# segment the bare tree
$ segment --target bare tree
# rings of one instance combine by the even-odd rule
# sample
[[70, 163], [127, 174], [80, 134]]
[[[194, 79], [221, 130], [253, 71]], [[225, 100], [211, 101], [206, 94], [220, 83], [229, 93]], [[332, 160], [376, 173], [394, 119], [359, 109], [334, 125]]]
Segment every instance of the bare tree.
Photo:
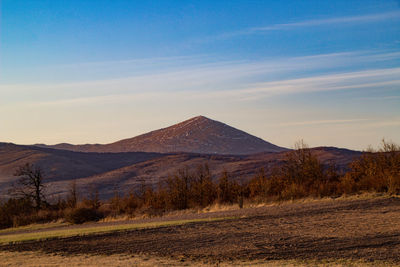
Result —
[[74, 179], [69, 185], [69, 189], [67, 197], [67, 205], [71, 208], [76, 208], [78, 199], [78, 196], [76, 182]]
[[12, 193], [19, 197], [27, 198], [31, 200], [35, 203], [36, 209], [40, 209], [45, 201], [45, 197], [44, 192], [45, 186], [43, 180], [43, 173], [40, 167], [36, 167], [32, 164], [28, 163], [17, 169], [14, 175], [19, 178], [12, 188]]

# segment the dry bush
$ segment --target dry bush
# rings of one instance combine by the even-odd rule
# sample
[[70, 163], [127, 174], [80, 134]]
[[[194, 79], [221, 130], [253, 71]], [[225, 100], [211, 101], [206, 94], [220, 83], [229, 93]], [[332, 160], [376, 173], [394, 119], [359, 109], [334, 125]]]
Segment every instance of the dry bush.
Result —
[[30, 199], [26, 198], [19, 199], [11, 198], [7, 202], [0, 204], [0, 228], [16, 227], [30, 224], [35, 223], [43, 223], [57, 220], [63, 216], [62, 209], [55, 205], [47, 205], [47, 207], [37, 210], [35, 206]]
[[65, 215], [65, 220], [68, 222], [75, 224], [81, 224], [85, 222], [93, 221], [97, 221], [103, 218], [104, 217], [102, 213], [96, 209], [84, 207], [78, 207], [78, 208], [66, 210]]
[[391, 194], [400, 194], [400, 147], [393, 143], [384, 141], [383, 139], [381, 147], [378, 151], [374, 151], [371, 149], [363, 154], [359, 159], [353, 161], [350, 165], [350, 171], [342, 178], [341, 183], [343, 193], [362, 191], [387, 192]]
[[217, 187], [217, 201], [222, 204], [224, 203], [229, 204], [235, 203], [238, 202], [241, 190], [241, 189], [238, 183], [232, 179], [227, 171], [224, 171], [221, 176], [218, 182]]
[[270, 178], [266, 177], [263, 171], [256, 175], [249, 183], [250, 193], [250, 197], [254, 199], [268, 200], [275, 199], [293, 199], [311, 196], [320, 197], [336, 193], [336, 189], [339, 177], [334, 166], [327, 168], [322, 164], [302, 140], [295, 145], [295, 150], [286, 153], [286, 157], [284, 163], [280, 166], [274, 169]]
[[190, 195], [190, 203], [189, 203], [191, 207], [198, 207], [203, 208], [212, 204], [215, 200], [217, 195], [216, 191], [216, 187], [212, 180], [212, 176], [209, 169], [208, 164], [199, 165], [195, 173], [192, 177]]

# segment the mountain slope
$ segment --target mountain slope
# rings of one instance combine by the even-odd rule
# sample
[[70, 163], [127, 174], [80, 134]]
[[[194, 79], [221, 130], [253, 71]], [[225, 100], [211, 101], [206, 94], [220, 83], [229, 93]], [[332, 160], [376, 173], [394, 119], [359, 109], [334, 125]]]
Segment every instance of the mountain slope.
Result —
[[[87, 185], [98, 185], [101, 191], [104, 196], [112, 197], [113, 193], [112, 189], [116, 187], [122, 192], [126, 194], [130, 190], [139, 188], [143, 183], [157, 187], [160, 180], [163, 181], [181, 169], [187, 168], [191, 171], [195, 171], [199, 165], [204, 164], [208, 165], [215, 181], [217, 180], [224, 171], [228, 171], [232, 178], [239, 181], [248, 181], [262, 168], [268, 176], [275, 167], [279, 166], [285, 162], [286, 156], [286, 152], [278, 153], [263, 153], [252, 155], [241, 156], [194, 154], [190, 154], [184, 153], [168, 155], [161, 158], [156, 158], [143, 162], [136, 163], [122, 168], [80, 179], [76, 181], [83, 188]], [[319, 147], [311, 149], [313, 154], [317, 156], [325, 166], [334, 162], [339, 171], [347, 170], [349, 163], [354, 159], [360, 156], [361, 152], [331, 147]]]
[[[117, 188], [122, 194], [139, 188], [143, 183], [157, 186], [158, 182], [163, 180], [172, 175], [179, 169], [188, 168], [193, 171], [201, 164], [208, 164], [215, 180], [226, 170], [231, 174], [233, 179], [244, 180], [251, 179], [262, 167], [267, 174], [275, 167], [283, 163], [287, 152], [273, 153], [262, 153], [250, 155], [219, 155], [184, 153], [165, 154], [137, 152], [127, 153], [86, 153], [19, 145], [0, 143], [0, 198], [8, 198], [8, 190], [15, 179], [13, 174], [18, 167], [28, 162], [41, 167], [44, 172], [48, 195], [54, 198], [65, 195], [71, 182], [75, 180], [82, 197], [87, 195], [94, 188], [98, 190], [101, 198], [110, 198]], [[313, 148], [312, 152], [325, 164], [335, 162], [339, 169], [345, 169], [350, 161], [360, 156], [361, 152], [335, 148]]]
[[251, 154], [263, 152], [280, 152], [288, 149], [277, 146], [225, 124], [202, 116], [199, 116], [163, 129], [153, 131], [136, 137], [122, 140], [114, 143], [103, 145], [80, 145], [60, 144], [53, 146], [47, 146], [52, 148], [84, 152], [110, 152], [114, 153], [125, 152], [156, 152], [160, 153], [183, 152], [213, 154], [234, 154], [238, 155]]
[[[121, 168], [125, 166], [145, 161], [159, 157], [164, 157], [166, 154], [148, 153], [141, 152], [131, 153], [87, 153], [75, 152], [30, 146], [24, 146], [7, 143], [0, 143], [0, 198], [6, 195], [10, 185], [17, 179], [13, 175], [18, 167], [23, 165], [29, 163], [39, 166], [43, 169], [46, 182], [64, 181], [66, 186], [71, 181], [82, 177], [86, 177], [102, 173]], [[65, 186], [59, 191], [65, 191]], [[49, 190], [54, 193], [54, 187]]]

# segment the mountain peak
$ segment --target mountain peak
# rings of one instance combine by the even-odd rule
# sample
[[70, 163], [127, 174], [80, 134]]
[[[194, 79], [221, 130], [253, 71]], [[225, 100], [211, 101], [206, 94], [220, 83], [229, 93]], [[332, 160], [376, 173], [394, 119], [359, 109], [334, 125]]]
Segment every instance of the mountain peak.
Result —
[[86, 152], [152, 152], [167, 153], [182, 152], [212, 154], [251, 154], [263, 152], [279, 152], [287, 149], [279, 147], [254, 136], [223, 123], [200, 115], [168, 127], [150, 132], [139, 136], [104, 145], [86, 145], [69, 147], [65, 146], [59, 147], [54, 146], [54, 148], [58, 148]]
[[196, 116], [190, 119], [187, 120], [200, 120], [198, 119], [205, 120], [212, 120], [202, 115], [198, 115], [200, 116]]
[[200, 122], [212, 122], [213, 120], [201, 115], [197, 116], [196, 116], [184, 121], [180, 123], [177, 124], [185, 123]]
[[201, 115], [186, 120], [168, 127], [160, 130], [170, 129], [169, 130], [175, 129], [188, 128], [194, 128], [194, 129], [198, 128], [202, 125], [210, 124], [214, 123], [218, 123], [218, 122]]

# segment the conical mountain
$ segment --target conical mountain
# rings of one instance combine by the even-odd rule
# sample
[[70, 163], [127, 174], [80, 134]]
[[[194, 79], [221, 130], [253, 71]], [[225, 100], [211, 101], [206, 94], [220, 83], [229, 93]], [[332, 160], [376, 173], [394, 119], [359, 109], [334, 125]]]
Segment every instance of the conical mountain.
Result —
[[254, 136], [225, 124], [202, 116], [198, 116], [166, 128], [157, 130], [135, 137], [104, 145], [78, 145], [62, 144], [51, 146], [54, 148], [86, 152], [110, 152], [114, 153], [121, 152], [155, 152], [164, 153], [183, 152], [213, 154], [250, 154], [262, 152], [279, 152], [287, 149], [272, 144]]

